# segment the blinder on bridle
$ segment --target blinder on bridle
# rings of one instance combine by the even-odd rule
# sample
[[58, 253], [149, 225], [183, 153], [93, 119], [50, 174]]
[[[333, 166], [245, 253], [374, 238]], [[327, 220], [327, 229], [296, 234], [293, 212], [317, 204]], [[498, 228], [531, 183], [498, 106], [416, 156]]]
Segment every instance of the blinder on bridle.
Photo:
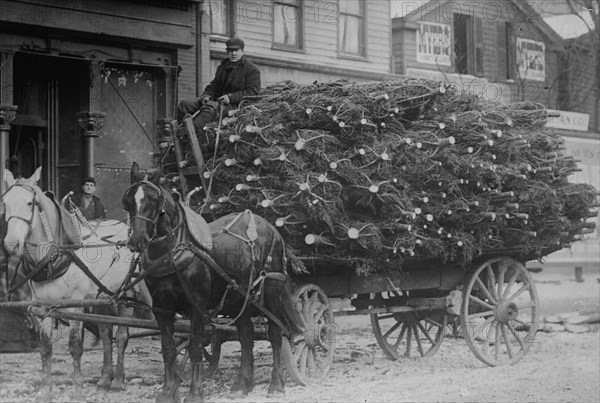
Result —
[[132, 222], [136, 219], [149, 222], [153, 225], [153, 229], [155, 233], [157, 224], [160, 217], [166, 213], [165, 206], [166, 208], [166, 198], [162, 191], [159, 187], [146, 179], [145, 179], [132, 185], [127, 189], [125, 193], [128, 194], [133, 189], [139, 186], [146, 185], [154, 190], [158, 193], [159, 201], [159, 205], [162, 198], [162, 204], [158, 210], [157, 214], [154, 218], [150, 218], [140, 215], [139, 214], [129, 218], [130, 222]]

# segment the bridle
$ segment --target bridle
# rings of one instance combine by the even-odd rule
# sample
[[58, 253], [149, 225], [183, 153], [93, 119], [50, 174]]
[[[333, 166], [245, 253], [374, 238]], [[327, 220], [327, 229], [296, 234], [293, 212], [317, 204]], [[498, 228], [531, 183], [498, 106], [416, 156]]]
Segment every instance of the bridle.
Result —
[[[139, 214], [129, 218], [132, 223], [136, 219], [149, 222], [153, 225], [155, 233], [156, 231], [156, 227], [160, 218], [165, 214], [166, 210], [165, 211], [166, 203], [166, 198], [162, 190], [156, 185], [146, 180], [143, 180], [130, 186], [126, 191], [127, 194], [133, 188], [143, 185], [146, 185], [153, 189], [157, 191], [159, 198], [159, 205], [162, 197], [162, 204], [158, 211], [157, 215], [153, 218], [149, 218]], [[132, 227], [130, 224], [130, 230]]]
[[10, 187], [2, 197], [4, 200], [4, 196], [14, 187], [21, 187], [32, 193], [33, 197], [31, 209], [31, 215], [29, 219], [27, 219], [17, 215], [10, 216], [5, 218], [7, 225], [11, 219], [16, 219], [20, 220], [24, 222], [28, 225], [29, 230], [28, 237], [32, 230], [33, 222], [35, 215], [35, 210], [37, 206], [39, 209], [39, 204], [36, 193], [35, 189], [31, 186], [25, 183], [16, 183]]

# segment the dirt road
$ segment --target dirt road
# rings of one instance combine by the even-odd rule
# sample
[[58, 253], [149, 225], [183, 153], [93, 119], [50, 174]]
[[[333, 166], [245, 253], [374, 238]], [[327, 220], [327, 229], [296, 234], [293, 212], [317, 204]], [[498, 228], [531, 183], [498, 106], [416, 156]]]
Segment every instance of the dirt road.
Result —
[[[377, 345], [370, 328], [368, 316], [338, 318], [335, 361], [327, 378], [319, 386], [301, 387], [288, 383], [286, 395], [273, 398], [266, 397], [270, 373], [270, 349], [267, 342], [259, 341], [255, 347], [256, 366], [254, 391], [241, 402], [317, 402], [484, 401], [597, 402], [600, 398], [600, 342], [597, 325], [593, 325], [584, 333], [572, 333], [564, 331], [537, 334], [536, 343], [522, 361], [513, 366], [491, 368], [478, 361], [470, 352], [463, 340], [448, 338], [434, 356], [426, 359], [389, 361]], [[161, 388], [163, 369], [159, 341], [146, 338], [132, 340], [129, 345], [126, 366], [128, 386], [125, 392], [97, 393], [94, 388], [100, 372], [101, 348], [88, 346], [83, 358], [86, 397], [89, 402], [153, 402], [155, 394]], [[596, 280], [597, 274], [587, 274], [584, 283], [574, 282], [572, 273], [541, 273], [534, 276], [543, 306], [542, 313], [546, 315], [574, 311], [599, 311], [600, 285]], [[32, 402], [39, 383], [40, 358], [37, 353], [0, 355], [0, 402]], [[227, 393], [234, 379], [239, 361], [239, 344], [234, 342], [224, 344], [219, 370], [214, 379], [205, 382], [207, 401], [232, 402]], [[67, 401], [70, 384], [71, 362], [64, 336], [56, 345], [53, 371], [55, 379], [55, 401]]]

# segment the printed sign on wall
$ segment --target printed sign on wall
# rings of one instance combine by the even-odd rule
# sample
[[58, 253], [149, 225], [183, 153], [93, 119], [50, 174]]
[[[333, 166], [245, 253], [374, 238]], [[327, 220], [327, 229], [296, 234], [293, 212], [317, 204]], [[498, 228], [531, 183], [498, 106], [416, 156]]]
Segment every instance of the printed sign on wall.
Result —
[[451, 27], [446, 24], [426, 22], [420, 22], [420, 28], [417, 33], [417, 62], [447, 66], [451, 66], [451, 45], [452, 41], [451, 32]]
[[529, 80], [540, 81], [545, 81], [545, 43], [517, 37], [516, 42], [517, 61], [519, 74], [520, 78]]

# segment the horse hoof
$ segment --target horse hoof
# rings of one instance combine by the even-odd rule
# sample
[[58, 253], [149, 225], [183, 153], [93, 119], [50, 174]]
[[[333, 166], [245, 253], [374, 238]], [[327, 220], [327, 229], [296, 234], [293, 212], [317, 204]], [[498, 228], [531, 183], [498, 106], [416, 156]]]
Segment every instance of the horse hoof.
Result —
[[235, 390], [231, 390], [229, 396], [230, 394], [230, 398], [235, 399], [243, 398], [247, 396], [249, 394], [249, 390], [243, 389], [237, 389]]
[[201, 403], [204, 401], [201, 395], [187, 395], [184, 399], [184, 403]]
[[158, 395], [155, 400], [155, 403], [179, 403], [180, 401], [178, 394], [173, 395], [168, 393], [163, 392]]
[[103, 382], [99, 381], [96, 386], [96, 391], [99, 392], [105, 392], [109, 391], [111, 387], [111, 383], [109, 382]]
[[125, 382], [121, 380], [115, 380], [111, 383], [110, 388], [110, 390], [116, 392], [120, 392], [125, 390], [126, 388]]

